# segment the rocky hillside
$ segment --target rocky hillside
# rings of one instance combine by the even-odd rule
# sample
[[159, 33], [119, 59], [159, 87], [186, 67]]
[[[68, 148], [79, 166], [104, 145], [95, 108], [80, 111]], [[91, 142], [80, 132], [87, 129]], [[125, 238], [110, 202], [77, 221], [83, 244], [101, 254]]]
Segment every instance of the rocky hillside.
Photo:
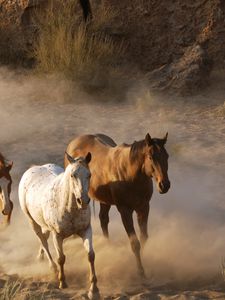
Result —
[[[193, 1], [169, 0], [141, 0], [124, 1], [110, 0], [92, 0], [93, 15], [95, 12], [96, 5], [105, 5], [110, 7], [117, 12], [115, 18], [103, 29], [116, 40], [124, 40], [127, 45], [124, 62], [137, 66], [139, 70], [147, 75], [153, 88], [160, 90], [182, 91], [182, 93], [191, 92], [207, 83], [210, 72], [213, 68], [225, 68], [225, 2], [222, 0], [197, 0]], [[0, 20], [3, 22], [10, 22], [29, 26], [29, 19], [28, 12], [32, 15], [32, 10], [35, 6], [44, 7], [47, 0], [0, 0], [1, 9], [0, 12]]]

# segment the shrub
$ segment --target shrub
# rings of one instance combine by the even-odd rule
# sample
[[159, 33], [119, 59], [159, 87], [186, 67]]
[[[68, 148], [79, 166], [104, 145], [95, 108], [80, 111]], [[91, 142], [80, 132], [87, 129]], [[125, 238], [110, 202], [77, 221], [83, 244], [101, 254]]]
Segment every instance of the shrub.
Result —
[[18, 281], [20, 280], [11, 281], [13, 280], [8, 280], [5, 284], [1, 291], [0, 295], [0, 299], [4, 300], [8, 300], [17, 299], [17, 297], [20, 292], [22, 288], [22, 282]]
[[96, 76], [100, 78], [102, 77], [106, 78], [107, 74], [113, 72], [115, 68], [115, 63], [117, 59], [123, 52], [124, 47], [122, 43], [116, 44], [111, 37], [106, 35], [102, 29], [104, 25], [113, 15], [110, 11], [105, 9], [105, 14], [103, 6], [99, 11], [100, 17], [97, 12], [92, 23], [87, 24], [79, 23], [74, 16], [76, 8], [74, 1], [60, 1], [54, 4], [54, 8], [51, 4], [44, 12], [37, 12], [35, 17], [39, 30], [39, 35], [34, 48], [34, 56], [36, 60], [36, 71], [43, 73], [63, 73], [67, 78], [88, 82], [96, 81]]

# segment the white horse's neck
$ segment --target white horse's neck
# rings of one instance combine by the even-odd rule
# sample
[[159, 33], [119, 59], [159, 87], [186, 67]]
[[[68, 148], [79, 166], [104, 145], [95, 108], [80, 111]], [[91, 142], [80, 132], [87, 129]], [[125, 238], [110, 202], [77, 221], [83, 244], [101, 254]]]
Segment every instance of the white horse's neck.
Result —
[[59, 200], [58, 198], [59, 204], [59, 210], [62, 214], [67, 211], [70, 212], [73, 210], [78, 208], [76, 202], [77, 201], [74, 201], [75, 196], [73, 192], [71, 179], [70, 178], [70, 172], [67, 171], [69, 170], [66, 170], [61, 177], [58, 186], [58, 190]]

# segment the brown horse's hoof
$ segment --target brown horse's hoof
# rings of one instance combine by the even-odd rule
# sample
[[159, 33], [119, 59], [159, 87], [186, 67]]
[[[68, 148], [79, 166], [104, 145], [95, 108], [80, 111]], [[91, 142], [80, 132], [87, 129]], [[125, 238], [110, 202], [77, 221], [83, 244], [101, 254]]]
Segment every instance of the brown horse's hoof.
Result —
[[62, 282], [60, 282], [59, 285], [59, 289], [64, 289], [68, 287], [67, 283], [64, 281]]

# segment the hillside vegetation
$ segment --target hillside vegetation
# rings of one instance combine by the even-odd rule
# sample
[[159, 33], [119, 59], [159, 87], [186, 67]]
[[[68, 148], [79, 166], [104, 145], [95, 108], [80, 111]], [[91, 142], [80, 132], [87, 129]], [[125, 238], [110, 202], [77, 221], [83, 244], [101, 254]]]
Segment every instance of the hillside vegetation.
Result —
[[[144, 74], [149, 81], [152, 89], [182, 93], [191, 93], [208, 84], [212, 69], [224, 69], [225, 55], [225, 5], [223, 0], [201, 0], [186, 2], [175, 0], [164, 1], [149, 0], [117, 1], [113, 0], [91, 1], [93, 19], [87, 26], [83, 24], [82, 12], [78, 1], [74, 0], [62, 1], [58, 0], [52, 2], [57, 4], [60, 10], [54, 9], [54, 17], [48, 18], [51, 22], [46, 27], [42, 21], [40, 30], [34, 30], [34, 23], [22, 27], [19, 42], [12, 33], [13, 29], [8, 28], [16, 25], [21, 28], [21, 20], [29, 7], [29, 14], [33, 16], [40, 13], [46, 11], [46, 3], [53, 3], [49, 0], [45, 1], [40, 0], [36, 1], [21, 0], [15, 1], [1, 0], [0, 23], [1, 21], [0, 37], [4, 36], [0, 41], [1, 45], [0, 58], [3, 63], [19, 63], [18, 54], [22, 61], [22, 65], [31, 65], [34, 60], [39, 64], [38, 68], [44, 71], [62, 71], [67, 74], [77, 75], [82, 73], [81, 77], [92, 78], [100, 73], [99, 67], [106, 69], [106, 73], [118, 66], [129, 70], [130, 75]], [[40, 37], [38, 46], [32, 42], [37, 38], [39, 32]], [[30, 57], [30, 50], [34, 50], [32, 55]], [[10, 35], [6, 38], [5, 31]], [[7, 58], [6, 52], [11, 53]]]

